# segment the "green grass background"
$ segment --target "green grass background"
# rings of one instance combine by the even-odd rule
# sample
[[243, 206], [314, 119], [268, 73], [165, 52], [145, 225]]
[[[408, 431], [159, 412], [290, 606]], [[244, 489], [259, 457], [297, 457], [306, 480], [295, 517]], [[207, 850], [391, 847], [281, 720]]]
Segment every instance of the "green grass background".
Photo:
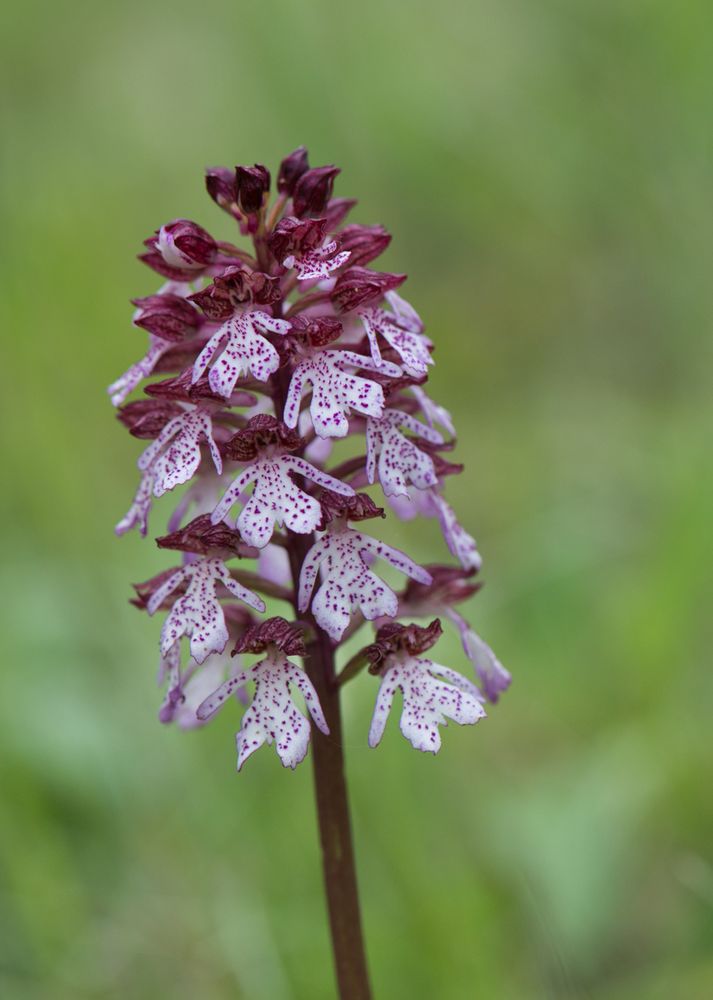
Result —
[[[112, 535], [135, 487], [137, 445], [115, 422], [103, 388], [141, 352], [144, 339], [129, 327], [129, 297], [149, 292], [155, 283], [134, 258], [142, 239], [164, 221], [185, 214], [227, 237], [226, 224], [201, 190], [205, 164], [264, 161], [272, 166], [299, 142], [309, 145], [313, 161], [341, 164], [338, 194], [359, 196], [358, 222], [382, 222], [396, 235], [385, 264], [411, 274], [405, 293], [422, 312], [438, 350], [432, 392], [454, 411], [467, 472], [448, 491], [484, 553], [486, 586], [468, 613], [516, 677], [506, 698], [477, 729], [449, 727], [439, 757], [417, 755], [391, 726], [378, 752], [365, 747], [376, 682], [365, 675], [348, 690], [346, 739], [366, 929], [376, 995], [381, 998], [703, 1000], [713, 995], [711, 564], [711, 36], [708, 4], [655, 0], [489, 0], [426, 2], [109, 2], [24, 0], [0, 12], [2, 142], [0, 150], [2, 389], [2, 672], [0, 676], [0, 995], [9, 1000], [128, 998], [318, 1000], [333, 992], [308, 763], [291, 774], [266, 750], [235, 775], [233, 739], [239, 711], [192, 735], [158, 726], [155, 680], [157, 625], [128, 607], [129, 585], [168, 565], [149, 541]], [[421, 560], [444, 558], [436, 533], [397, 525], [393, 539]], [[451, 638], [439, 646], [439, 659], [466, 667]], [[170, 503], [152, 521], [159, 532]]]

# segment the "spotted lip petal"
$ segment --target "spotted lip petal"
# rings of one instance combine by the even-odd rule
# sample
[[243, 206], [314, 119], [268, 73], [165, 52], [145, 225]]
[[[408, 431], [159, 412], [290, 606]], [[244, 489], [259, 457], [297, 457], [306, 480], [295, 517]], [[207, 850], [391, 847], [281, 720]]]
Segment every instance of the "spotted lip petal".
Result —
[[255, 694], [252, 702], [245, 714], [237, 737], [238, 769], [241, 769], [246, 760], [264, 744], [274, 745], [283, 766], [294, 769], [306, 756], [310, 738], [309, 722], [293, 703], [290, 692], [290, 684], [298, 689], [316, 726], [327, 736], [329, 731], [317, 694], [306, 673], [288, 659], [284, 652], [274, 645], [268, 647], [267, 656], [249, 669], [241, 672], [224, 684], [199, 706], [197, 713], [199, 719], [207, 719], [219, 709], [238, 686], [249, 681], [255, 682]]
[[237, 518], [237, 527], [244, 541], [261, 549], [271, 540], [275, 526], [285, 525], [290, 531], [307, 535], [318, 527], [322, 512], [318, 501], [298, 487], [291, 479], [291, 473], [297, 473], [323, 487], [349, 496], [354, 492], [352, 487], [326, 474], [305, 460], [294, 455], [283, 454], [257, 459], [238, 475], [215, 509], [212, 516], [214, 523], [223, 520], [248, 486], [254, 482], [253, 493]]
[[329, 278], [330, 274], [344, 265], [350, 258], [350, 251], [336, 252], [338, 247], [337, 241], [330, 241], [323, 246], [313, 251], [304, 254], [300, 257], [292, 256], [286, 257], [282, 262], [285, 267], [295, 268], [298, 279], [303, 281]]
[[154, 474], [153, 469], [147, 469], [142, 476], [137, 490], [128, 512], [117, 524], [115, 528], [115, 533], [120, 536], [126, 533], [134, 527], [138, 527], [142, 536], [147, 535], [148, 518], [151, 507], [154, 487]]
[[221, 559], [207, 558], [184, 566], [171, 576], [152, 594], [147, 603], [147, 610], [151, 616], [182, 583], [187, 583], [186, 592], [176, 600], [163, 626], [161, 636], [161, 650], [164, 656], [183, 635], [190, 636], [190, 651], [196, 662], [201, 663], [212, 653], [221, 653], [229, 640], [223, 609], [216, 595], [216, 587], [219, 582], [235, 597], [261, 613], [265, 611], [265, 605], [261, 598], [235, 581]]
[[157, 497], [192, 478], [201, 463], [200, 441], [205, 440], [209, 448], [216, 471], [220, 474], [222, 470], [222, 458], [212, 436], [212, 420], [208, 411], [197, 406], [185, 411], [167, 423], [157, 438], [144, 450], [137, 463], [141, 472], [153, 471], [153, 494]]
[[[312, 397], [310, 403], [310, 413], [315, 433], [322, 438], [346, 436], [349, 426], [348, 416], [352, 410], [363, 415], [381, 417], [384, 405], [384, 393], [380, 385], [373, 381], [349, 372], [350, 368], [360, 370], [374, 370], [378, 367], [370, 358], [345, 350], [322, 350], [313, 354], [297, 365], [293, 372], [284, 409], [284, 420], [288, 427], [296, 427], [299, 416], [301, 399], [308, 386], [312, 386]], [[384, 361], [379, 369], [397, 376], [401, 372], [396, 366]]]
[[390, 658], [383, 672], [369, 734], [369, 744], [373, 749], [380, 743], [396, 691], [400, 690], [403, 696], [403, 706], [400, 721], [400, 730], [413, 747], [423, 752], [437, 753], [441, 745], [439, 726], [446, 725], [449, 718], [460, 725], [474, 724], [486, 717], [477, 688], [464, 677], [451, 669], [429, 660], [403, 654]]
[[380, 419], [370, 418], [367, 422], [367, 475], [370, 483], [374, 483], [378, 467], [378, 477], [386, 496], [410, 495], [407, 486], [409, 482], [421, 490], [437, 486], [438, 477], [432, 458], [413, 441], [405, 437], [401, 432], [402, 427], [436, 444], [443, 442], [441, 435], [412, 416], [394, 409], [385, 408]]
[[399, 325], [394, 316], [381, 309], [372, 308], [360, 311], [360, 316], [366, 332], [374, 361], [378, 362], [381, 358], [379, 343], [380, 335], [399, 356], [407, 373], [415, 377], [426, 376], [428, 368], [433, 362], [430, 351], [432, 343], [422, 335]]
[[262, 334], [269, 332], [285, 335], [291, 330], [289, 322], [273, 318], [262, 311], [252, 311], [229, 318], [210, 339], [196, 360], [193, 370], [193, 383], [197, 382], [201, 375], [210, 367], [209, 384], [214, 391], [225, 398], [230, 397], [239, 378], [248, 372], [259, 381], [267, 381], [279, 366], [279, 355], [276, 349]]
[[322, 567], [322, 582], [312, 602], [312, 612], [319, 625], [336, 642], [340, 640], [350, 621], [352, 611], [359, 607], [366, 620], [373, 620], [382, 616], [394, 617], [398, 609], [398, 600], [395, 594], [367, 565], [364, 554], [382, 558], [408, 576], [426, 583], [430, 582], [431, 576], [403, 553], [378, 540], [350, 528], [329, 529], [313, 546], [305, 557], [300, 576], [298, 602], [300, 611], [305, 611], [310, 604], [310, 597], [320, 566]]

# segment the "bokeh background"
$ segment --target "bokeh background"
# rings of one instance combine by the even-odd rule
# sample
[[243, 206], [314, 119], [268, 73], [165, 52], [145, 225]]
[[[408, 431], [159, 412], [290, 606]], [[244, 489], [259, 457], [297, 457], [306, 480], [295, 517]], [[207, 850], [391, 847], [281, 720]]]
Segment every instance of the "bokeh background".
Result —
[[[713, 997], [713, 836], [710, 648], [711, 508], [711, 105], [713, 50], [708, 4], [659, 0], [487, 0], [427, 2], [119, 2], [26, 0], [0, 12], [3, 483], [2, 508], [3, 669], [0, 678], [0, 995], [9, 1000], [135, 998], [287, 1000], [333, 996], [309, 765], [286, 773], [268, 750], [235, 775], [233, 742], [239, 711], [194, 734], [158, 726], [155, 672], [158, 625], [128, 607], [129, 585], [168, 565], [150, 542], [112, 534], [135, 489], [137, 444], [115, 422], [103, 388], [141, 352], [144, 338], [130, 328], [128, 298], [152, 290], [153, 276], [134, 259], [143, 237], [180, 214], [229, 235], [201, 186], [205, 164], [264, 161], [274, 168], [284, 153], [305, 142], [314, 162], [342, 165], [337, 193], [361, 198], [354, 221], [384, 223], [396, 236], [384, 264], [411, 274], [405, 293], [423, 313], [438, 349], [432, 390], [455, 414], [467, 473], [449, 484], [449, 496], [481, 543], [486, 584], [468, 614], [516, 677], [510, 692], [477, 729], [450, 727], [438, 758], [419, 756], [392, 726], [377, 753], [365, 746], [376, 682], [364, 675], [347, 691], [348, 762], [368, 945], [377, 997], [624, 1000]], [[435, 534], [397, 525], [393, 539], [426, 562], [444, 557]], [[464, 669], [460, 647], [449, 638], [438, 657]]]

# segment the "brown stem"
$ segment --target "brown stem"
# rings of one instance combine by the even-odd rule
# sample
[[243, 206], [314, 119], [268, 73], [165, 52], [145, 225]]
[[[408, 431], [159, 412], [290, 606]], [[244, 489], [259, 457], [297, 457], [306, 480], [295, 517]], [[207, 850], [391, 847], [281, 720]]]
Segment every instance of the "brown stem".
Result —
[[366, 464], [367, 456], [363, 454], [346, 460], [331, 470], [329, 470], [329, 474], [335, 478], [342, 479], [355, 473], [362, 470]]
[[329, 300], [329, 293], [325, 292], [316, 292], [305, 296], [304, 298], [298, 300], [289, 307], [285, 313], [285, 318], [290, 318], [307, 308], [319, 303], [324, 302]]
[[[344, 767], [339, 688], [336, 681], [333, 649], [328, 636], [317, 624], [310, 611], [303, 616], [312, 628], [306, 638], [305, 669], [317, 692], [329, 729], [329, 736], [325, 735], [312, 724], [312, 756], [318, 823], [335, 971], [341, 1000], [370, 1000], [371, 996], [361, 922], [354, 852]], [[293, 584], [295, 617], [301, 617], [297, 600], [302, 563], [315, 538], [287, 532], [285, 546], [289, 558]], [[279, 368], [271, 380], [276, 412], [282, 412], [289, 382], [289, 371]]]
[[[318, 820], [334, 962], [341, 1000], [368, 1000], [371, 996], [362, 931], [355, 863], [344, 764], [339, 689], [336, 682], [333, 649], [326, 633], [307, 615], [314, 629], [313, 637], [306, 644], [305, 668], [317, 692], [330, 731], [327, 737], [312, 724], [312, 756]], [[288, 548], [296, 594], [302, 561], [311, 541], [299, 535]]]

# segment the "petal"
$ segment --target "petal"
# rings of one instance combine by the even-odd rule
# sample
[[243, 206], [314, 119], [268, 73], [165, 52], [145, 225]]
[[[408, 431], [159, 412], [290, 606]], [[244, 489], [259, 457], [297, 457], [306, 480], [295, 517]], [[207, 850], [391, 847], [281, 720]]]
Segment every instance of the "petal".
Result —
[[237, 527], [244, 541], [248, 544], [258, 548], [263, 548], [269, 542], [274, 530], [275, 522], [275, 515], [266, 504], [262, 502], [257, 495], [253, 495], [244, 507], [237, 519]]
[[351, 609], [352, 603], [343, 585], [335, 579], [328, 579], [319, 588], [312, 603], [312, 612], [320, 627], [335, 641], [339, 641], [351, 621]]
[[489, 701], [496, 703], [503, 692], [510, 686], [512, 679], [511, 675], [503, 666], [487, 643], [473, 630], [469, 629], [462, 636], [464, 650], [474, 666]]
[[381, 679], [369, 732], [368, 741], [370, 747], [375, 748], [381, 741], [392, 705], [396, 687], [393, 677], [388, 673]]

